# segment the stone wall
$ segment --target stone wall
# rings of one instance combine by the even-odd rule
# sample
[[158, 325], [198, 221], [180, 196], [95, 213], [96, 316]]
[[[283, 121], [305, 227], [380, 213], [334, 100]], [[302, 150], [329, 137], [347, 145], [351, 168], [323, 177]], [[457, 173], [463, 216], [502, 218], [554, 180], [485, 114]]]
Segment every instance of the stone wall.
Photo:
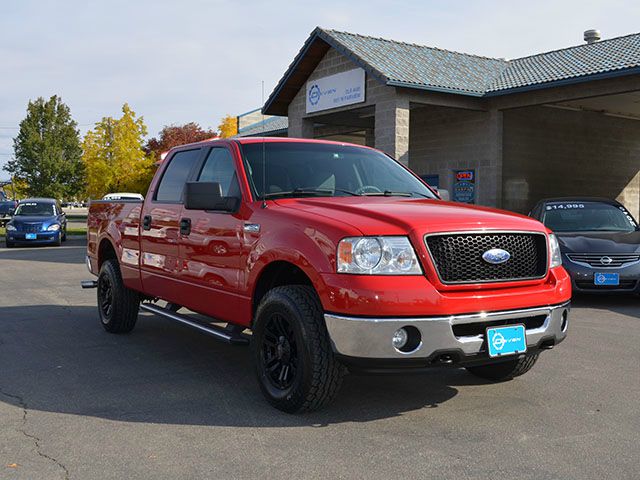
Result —
[[640, 121], [608, 116], [594, 112], [578, 112], [546, 107], [532, 107], [504, 111], [504, 131], [503, 208], [526, 213], [540, 198], [559, 196], [601, 196], [616, 199], [625, 205], [637, 219], [640, 212]]

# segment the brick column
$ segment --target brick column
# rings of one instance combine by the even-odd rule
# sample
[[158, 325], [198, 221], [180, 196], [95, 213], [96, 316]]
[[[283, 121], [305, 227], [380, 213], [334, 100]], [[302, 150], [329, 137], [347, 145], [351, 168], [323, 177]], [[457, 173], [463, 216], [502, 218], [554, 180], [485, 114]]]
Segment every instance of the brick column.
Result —
[[288, 137], [297, 138], [314, 138], [314, 124], [313, 120], [299, 117], [292, 118], [290, 114], [289, 118], [288, 133]]
[[375, 146], [399, 161], [403, 164], [408, 166], [409, 162], [409, 122], [410, 112], [408, 100], [393, 97], [392, 99], [382, 101], [376, 104], [375, 109]]
[[489, 172], [493, 173], [492, 178], [484, 178], [480, 181], [489, 183], [488, 188], [484, 190], [488, 192], [488, 198], [484, 199], [482, 204], [491, 206], [502, 207], [503, 173], [503, 112], [494, 108], [489, 111], [488, 139], [489, 143], [488, 147], [489, 161]]

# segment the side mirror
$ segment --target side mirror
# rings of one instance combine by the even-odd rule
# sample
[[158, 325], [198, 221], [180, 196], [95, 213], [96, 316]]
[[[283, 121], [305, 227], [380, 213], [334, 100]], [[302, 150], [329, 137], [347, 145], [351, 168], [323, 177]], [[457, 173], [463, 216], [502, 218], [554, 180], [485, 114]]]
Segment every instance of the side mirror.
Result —
[[216, 182], [187, 182], [185, 186], [184, 199], [184, 207], [189, 210], [208, 210], [217, 211], [234, 212], [239, 208], [240, 199], [236, 197], [226, 197], [222, 196], [222, 189], [220, 184]]
[[450, 201], [450, 194], [448, 190], [444, 189], [437, 189], [437, 192], [440, 197], [443, 201]]
[[15, 212], [15, 209], [9, 209], [8, 214], [9, 216], [13, 216]]

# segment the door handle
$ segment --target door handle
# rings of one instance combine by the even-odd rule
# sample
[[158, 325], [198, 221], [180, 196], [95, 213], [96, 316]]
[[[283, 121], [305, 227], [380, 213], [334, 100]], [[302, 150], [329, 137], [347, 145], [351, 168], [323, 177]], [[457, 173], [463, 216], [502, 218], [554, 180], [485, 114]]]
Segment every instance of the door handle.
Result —
[[187, 236], [190, 234], [191, 230], [191, 219], [189, 218], [182, 218], [180, 222], [180, 234], [183, 235]]
[[152, 219], [151, 215], [145, 215], [143, 218], [143, 229], [146, 230], [150, 230], [151, 228]]

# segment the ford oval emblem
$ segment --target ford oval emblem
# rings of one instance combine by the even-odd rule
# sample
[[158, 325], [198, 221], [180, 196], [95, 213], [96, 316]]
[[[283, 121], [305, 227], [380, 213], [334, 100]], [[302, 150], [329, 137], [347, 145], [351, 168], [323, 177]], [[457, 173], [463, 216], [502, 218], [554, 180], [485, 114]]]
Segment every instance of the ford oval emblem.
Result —
[[494, 265], [501, 264], [506, 262], [510, 259], [511, 255], [508, 251], [498, 248], [494, 248], [484, 252], [482, 256], [483, 260], [489, 263]]

